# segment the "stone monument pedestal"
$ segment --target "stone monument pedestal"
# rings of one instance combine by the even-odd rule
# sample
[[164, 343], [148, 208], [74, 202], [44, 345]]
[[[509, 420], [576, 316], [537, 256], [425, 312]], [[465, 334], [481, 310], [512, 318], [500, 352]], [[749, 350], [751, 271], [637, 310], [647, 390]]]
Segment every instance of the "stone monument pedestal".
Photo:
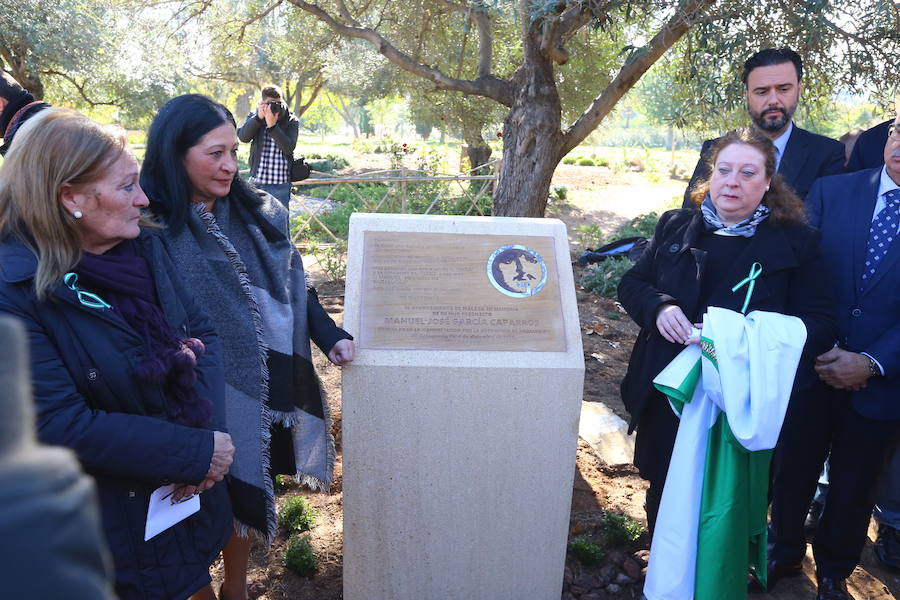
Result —
[[565, 226], [558, 220], [538, 219], [355, 214], [351, 220], [344, 326], [356, 336], [359, 356], [343, 373], [344, 598], [354, 600], [557, 600], [561, 593], [582, 394], [584, 368], [579, 323]]

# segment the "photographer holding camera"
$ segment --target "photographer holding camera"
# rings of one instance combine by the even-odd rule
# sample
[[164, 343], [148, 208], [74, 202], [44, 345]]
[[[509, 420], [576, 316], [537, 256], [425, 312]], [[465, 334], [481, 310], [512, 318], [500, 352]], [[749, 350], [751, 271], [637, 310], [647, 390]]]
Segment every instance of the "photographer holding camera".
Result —
[[262, 97], [255, 111], [250, 113], [244, 123], [237, 131], [238, 138], [243, 142], [251, 142], [250, 160], [251, 181], [256, 187], [269, 193], [281, 202], [285, 207], [289, 209], [291, 182], [291, 168], [299, 131], [299, 121], [283, 101], [280, 88], [275, 85], [269, 85], [262, 88]]

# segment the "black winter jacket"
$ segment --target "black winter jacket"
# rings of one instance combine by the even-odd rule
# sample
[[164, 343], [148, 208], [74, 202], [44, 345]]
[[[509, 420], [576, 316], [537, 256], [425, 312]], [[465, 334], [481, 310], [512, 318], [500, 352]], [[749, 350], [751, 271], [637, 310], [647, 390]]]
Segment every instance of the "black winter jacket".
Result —
[[[699, 322], [707, 307], [714, 306], [740, 311], [747, 288], [731, 293], [732, 286], [747, 276], [754, 261], [762, 265], [762, 274], [757, 278], [747, 313], [756, 310], [777, 312], [802, 318], [807, 330], [807, 340], [795, 382], [795, 389], [807, 387], [816, 380], [811, 361], [832, 346], [835, 338], [832, 290], [820, 247], [820, 236], [817, 230], [802, 224], [776, 224], [768, 220], [762, 222], [748, 245], [725, 274], [705, 272], [706, 252], [696, 247], [699, 236], [704, 229], [702, 214], [697, 209], [680, 209], [667, 212], [660, 218], [653, 238], [642, 256], [622, 278], [618, 288], [619, 299], [626, 311], [641, 328], [621, 387], [623, 403], [631, 416], [631, 430], [635, 428], [646, 405], [655, 396], [652, 381], [684, 347], [667, 341], [660, 335], [655, 323], [658, 309], [664, 303], [677, 304], [692, 323]], [[706, 276], [719, 279], [709, 298], [699, 298], [701, 284]]]
[[[233, 520], [225, 484], [219, 483], [201, 495], [201, 511], [147, 541], [143, 541], [149, 497], [154, 489], [168, 482], [198, 484], [208, 472], [213, 450], [213, 431], [168, 423], [161, 386], [139, 381], [134, 373], [145, 351], [143, 340], [114, 309], [98, 309], [82, 306], [74, 292], [62, 284], [53, 291], [51, 300], [38, 302], [32, 286], [37, 264], [35, 255], [14, 237], [0, 241], [0, 312], [12, 314], [24, 322], [29, 339], [38, 436], [42, 442], [73, 449], [86, 471], [96, 479], [104, 531], [116, 568], [116, 592], [122, 600], [134, 598], [167, 600], [187, 598], [210, 581], [208, 569], [231, 534]], [[200, 338], [206, 346], [206, 354], [197, 362], [197, 394], [212, 399], [215, 409], [212, 428], [224, 431], [224, 384], [219, 345], [212, 327], [178, 279], [175, 268], [156, 235], [142, 234], [139, 245], [151, 266], [162, 310], [178, 336]]]
[[256, 176], [260, 163], [264, 136], [267, 131], [283, 154], [286, 160], [290, 162], [293, 158], [299, 134], [299, 120], [282, 102], [282, 110], [278, 120], [272, 128], [266, 128], [265, 120], [258, 118], [256, 112], [249, 113], [245, 121], [237, 130], [237, 135], [241, 142], [251, 142], [251, 150], [249, 160], [251, 176]]

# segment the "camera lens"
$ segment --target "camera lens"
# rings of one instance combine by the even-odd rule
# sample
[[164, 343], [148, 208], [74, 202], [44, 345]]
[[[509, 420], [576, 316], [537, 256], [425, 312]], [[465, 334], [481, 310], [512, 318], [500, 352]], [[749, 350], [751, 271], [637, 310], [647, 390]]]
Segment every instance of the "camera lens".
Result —
[[281, 105], [280, 101], [270, 100], [268, 102], [270, 109], [273, 113], [278, 113], [281, 109]]

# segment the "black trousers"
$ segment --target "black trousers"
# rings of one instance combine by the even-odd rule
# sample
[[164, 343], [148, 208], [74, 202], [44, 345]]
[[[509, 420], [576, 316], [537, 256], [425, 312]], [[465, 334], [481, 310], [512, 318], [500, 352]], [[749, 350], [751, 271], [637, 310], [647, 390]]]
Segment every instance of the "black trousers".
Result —
[[803, 525], [825, 458], [830, 455], [830, 485], [828, 497], [813, 544], [818, 575], [841, 579], [848, 577], [858, 563], [866, 539], [869, 520], [874, 504], [879, 476], [896, 443], [900, 422], [873, 420], [860, 415], [852, 408], [850, 393], [833, 389], [820, 382], [803, 392], [795, 393], [789, 406], [772, 462], [772, 526], [770, 530], [770, 557], [786, 563], [799, 563], [807, 552]]

